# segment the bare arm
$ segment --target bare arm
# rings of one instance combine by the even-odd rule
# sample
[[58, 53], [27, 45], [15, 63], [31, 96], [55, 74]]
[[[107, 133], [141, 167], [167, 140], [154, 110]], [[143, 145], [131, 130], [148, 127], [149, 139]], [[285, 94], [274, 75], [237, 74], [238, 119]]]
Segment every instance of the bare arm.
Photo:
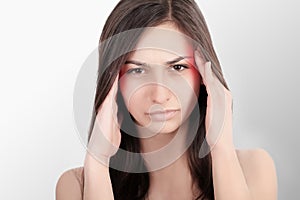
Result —
[[226, 148], [214, 148], [211, 153], [212, 157], [212, 170], [213, 178], [214, 192], [216, 200], [251, 200], [250, 191], [248, 187], [240, 165], [236, 154], [234, 149]]
[[216, 200], [235, 200], [233, 199], [242, 200], [277, 200], [277, 180], [275, 167], [272, 159], [264, 150], [258, 149], [245, 151], [238, 154], [234, 149], [217, 147], [213, 149], [211, 153], [212, 157], [212, 164], [215, 193]]
[[220, 133], [219, 139], [216, 142], [216, 144], [211, 146], [212, 169], [214, 190], [215, 200], [254, 200], [251, 194], [250, 188], [248, 186], [241, 166], [232, 141], [232, 120], [231, 122], [232, 115], [231, 110], [228, 109], [227, 115], [225, 118], [223, 129]]
[[60, 177], [57, 182], [56, 187], [56, 200], [110, 200], [114, 199], [113, 194], [111, 182], [109, 174], [109, 168], [93, 158], [88, 152], [86, 155], [84, 167], [84, 176], [76, 175], [76, 172], [72, 169], [64, 172]]
[[83, 200], [114, 200], [112, 185], [109, 172], [109, 161], [110, 157], [114, 155], [117, 151], [119, 147], [121, 139], [121, 135], [117, 118], [117, 105], [115, 101], [118, 88], [118, 76], [117, 76], [111, 89], [106, 98], [100, 107], [97, 114], [94, 125], [92, 134], [88, 144], [88, 148], [85, 159], [84, 168], [84, 177], [85, 175], [84, 183]]
[[267, 152], [261, 149], [237, 151], [235, 149], [232, 140], [232, 114], [230, 106], [226, 113], [224, 124], [219, 140], [216, 143], [212, 148], [211, 154], [212, 160], [212, 168], [215, 197], [216, 200], [277, 200], [277, 180], [275, 167], [272, 159]]
[[208, 94], [207, 101], [207, 112], [205, 121], [206, 131], [206, 140], [211, 149], [213, 181], [215, 200], [273, 200], [277, 199], [277, 180], [274, 164], [270, 156], [264, 151], [256, 150], [246, 154], [242, 154], [238, 157], [233, 144], [232, 131], [232, 97], [231, 92], [226, 89], [213, 72], [211, 67], [211, 63], [209, 62], [204, 63], [200, 58], [200, 52], [195, 52], [195, 60], [203, 79]]
[[84, 189], [83, 200], [113, 200], [114, 198], [113, 193], [110, 176], [109, 175], [109, 168], [96, 160], [88, 153], [87, 152], [86, 156], [84, 168], [84, 177], [85, 175], [84, 184]]

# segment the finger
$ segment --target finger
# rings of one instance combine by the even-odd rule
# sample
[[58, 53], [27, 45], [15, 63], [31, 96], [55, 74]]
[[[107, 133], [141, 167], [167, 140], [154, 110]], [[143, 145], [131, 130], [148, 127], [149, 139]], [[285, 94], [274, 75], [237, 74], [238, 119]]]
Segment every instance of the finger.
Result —
[[213, 78], [213, 74], [211, 66], [211, 62], [209, 61], [210, 62], [206, 62], [205, 65], [205, 75], [207, 83], [211, 83], [214, 79]]
[[111, 88], [110, 93], [110, 103], [113, 119], [115, 124], [119, 127], [118, 116], [117, 117], [118, 111], [118, 106], [116, 101], [117, 99], [118, 84], [119, 80], [119, 75], [118, 73]]
[[[197, 49], [194, 54], [195, 62], [198, 70], [203, 80], [204, 78], [205, 80], [205, 75], [204, 71], [203, 62], [201, 59], [201, 55], [199, 49]], [[205, 81], [204, 79], [203, 81]]]
[[116, 98], [117, 90], [118, 90], [118, 86], [119, 74], [118, 74], [115, 79], [113, 84], [107, 96], [112, 99], [115, 98]]
[[115, 99], [116, 101], [116, 97], [118, 90], [119, 75], [119, 73], [118, 73], [113, 84], [112, 88], [114, 92], [113, 96]]
[[98, 112], [102, 110], [104, 113], [105, 111], [106, 110], [118, 110], [113, 108], [115, 107], [113, 106], [116, 106], [116, 96], [118, 88], [118, 79], [119, 75], [116, 76], [118, 77], [116, 77], [112, 86], [106, 97], [101, 105], [98, 109]]
[[212, 81], [213, 83], [214, 78], [211, 66], [211, 61], [205, 62], [203, 57], [199, 48], [195, 51], [195, 60], [198, 70], [199, 71], [202, 78], [202, 80], [204, 84], [207, 88], [211, 87]]

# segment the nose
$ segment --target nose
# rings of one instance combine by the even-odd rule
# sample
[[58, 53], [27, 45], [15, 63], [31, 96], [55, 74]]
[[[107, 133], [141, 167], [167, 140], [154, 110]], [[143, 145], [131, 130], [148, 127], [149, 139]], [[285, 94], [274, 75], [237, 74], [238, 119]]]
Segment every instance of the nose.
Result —
[[163, 104], [169, 101], [171, 97], [171, 91], [166, 87], [162, 85], [156, 84], [155, 84], [150, 87], [152, 88], [149, 88], [151, 101], [154, 103], [159, 104]]

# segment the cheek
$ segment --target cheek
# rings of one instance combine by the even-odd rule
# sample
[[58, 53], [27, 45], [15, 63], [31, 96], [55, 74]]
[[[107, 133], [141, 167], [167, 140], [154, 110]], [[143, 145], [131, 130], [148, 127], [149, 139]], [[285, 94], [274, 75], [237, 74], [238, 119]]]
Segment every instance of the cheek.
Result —
[[178, 97], [179, 97], [183, 113], [183, 115], [189, 115], [189, 113], [193, 110], [195, 106], [198, 102], [198, 100], [200, 89], [200, 76], [198, 72], [194, 72], [196, 73], [191, 73], [184, 77], [186, 82], [180, 89], [181, 90], [177, 90]]
[[119, 79], [120, 87], [120, 93], [121, 93], [124, 100], [124, 102], [128, 109], [130, 98], [131, 100], [132, 94], [134, 91], [134, 89], [131, 82], [127, 80], [125, 79], [127, 78], [122, 77]]
[[136, 123], [142, 126], [146, 126], [149, 122], [149, 120], [146, 116], [145, 113], [147, 110], [147, 106], [143, 103], [144, 101], [144, 92], [142, 89], [138, 89], [130, 93], [129, 92], [125, 92], [123, 98], [126, 103], [126, 107], [128, 111], [132, 116], [134, 119], [134, 123]]
[[145, 104], [140, 103], [143, 102], [144, 96], [142, 93], [143, 92], [135, 91], [135, 92], [130, 95], [131, 96], [126, 97], [128, 102], [127, 109], [128, 107], [129, 112], [133, 114], [134, 115], [138, 113], [142, 113], [143, 109], [144, 111], [143, 106]]
[[181, 90], [182, 90], [189, 94], [194, 93], [197, 97], [199, 94], [200, 85], [201, 81], [201, 77], [199, 73], [195, 70], [191, 70], [189, 73], [185, 74], [183, 78], [185, 82], [185, 84], [182, 84], [182, 86]]
[[140, 87], [139, 89], [136, 84], [134, 82], [125, 80], [126, 79], [122, 79], [121, 81], [120, 79], [120, 92], [123, 98], [123, 99], [128, 111], [132, 114], [137, 113], [137, 111], [141, 109], [141, 105], [143, 105], [139, 102], [143, 102], [143, 96], [144, 98], [143, 89], [142, 91]]

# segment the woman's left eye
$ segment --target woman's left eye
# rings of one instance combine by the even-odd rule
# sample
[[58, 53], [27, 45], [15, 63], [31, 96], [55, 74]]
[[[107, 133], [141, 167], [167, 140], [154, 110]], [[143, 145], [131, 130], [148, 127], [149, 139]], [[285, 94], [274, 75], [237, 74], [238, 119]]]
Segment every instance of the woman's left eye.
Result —
[[171, 66], [171, 69], [177, 71], [182, 71], [190, 67], [186, 66], [186, 65], [177, 64], [179, 65], [175, 65]]

